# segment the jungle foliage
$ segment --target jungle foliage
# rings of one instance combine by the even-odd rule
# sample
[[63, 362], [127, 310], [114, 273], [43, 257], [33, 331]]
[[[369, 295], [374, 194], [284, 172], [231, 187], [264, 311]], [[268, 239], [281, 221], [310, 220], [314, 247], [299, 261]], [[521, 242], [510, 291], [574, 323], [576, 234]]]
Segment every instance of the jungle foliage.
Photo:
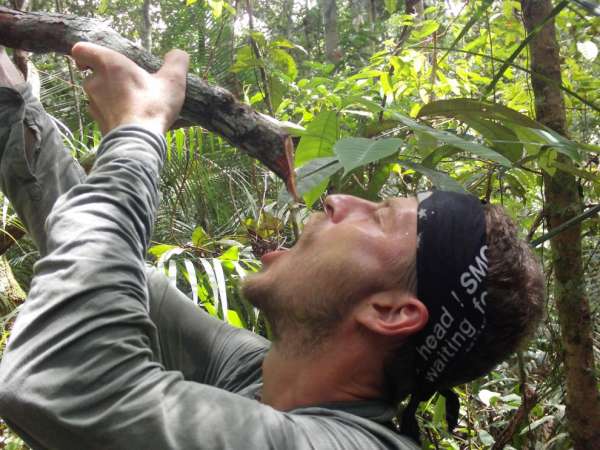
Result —
[[[191, 72], [227, 89], [254, 108], [285, 123], [296, 144], [295, 163], [302, 204], [293, 203], [282, 181], [219, 137], [198, 127], [177, 129], [168, 133], [168, 159], [161, 182], [162, 203], [149, 256], [196, 304], [233, 325], [269, 335], [268, 326], [258, 312], [238, 295], [239, 280], [260, 268], [260, 255], [268, 250], [292, 244], [310, 210], [321, 209], [324, 196], [338, 191], [376, 200], [435, 188], [470, 192], [483, 199], [505, 206], [542, 261], [547, 278], [547, 316], [533, 343], [484, 378], [457, 388], [462, 404], [460, 425], [452, 435], [445, 426], [444, 397], [436, 397], [420, 408], [425, 449], [494, 448], [568, 449], [573, 446], [565, 414], [564, 348], [554, 294], [554, 267], [545, 215], [549, 208], [544, 190], [545, 180], [559, 172], [574, 177], [585, 217], [579, 217], [586, 291], [591, 310], [596, 382], [600, 355], [600, 252], [598, 204], [600, 197], [600, 67], [598, 54], [600, 19], [580, 2], [556, 1], [547, 20], [555, 23], [561, 58], [562, 83], [554, 83], [564, 98], [568, 136], [536, 121], [535, 102], [528, 45], [539, 30], [528, 33], [523, 23], [522, 2], [513, 0], [446, 0], [243, 1], [193, 0], [76, 0], [69, 2], [31, 1], [30, 10], [62, 12], [103, 19], [128, 38], [142, 42], [157, 56], [176, 46], [191, 53]], [[85, 111], [80, 77], [63, 56], [45, 55], [31, 58], [39, 73], [41, 101], [56, 119], [73, 154], [86, 166], [92, 159], [101, 135]], [[25, 237], [13, 244], [5, 255], [20, 286], [27, 291], [37, 252]], [[8, 336], [16, 305], [0, 293], [0, 349]], [[4, 231], [20, 227], [7, 201], [3, 201], [1, 225]], [[19, 449], [24, 445], [5, 428], [0, 428], [0, 448]]]

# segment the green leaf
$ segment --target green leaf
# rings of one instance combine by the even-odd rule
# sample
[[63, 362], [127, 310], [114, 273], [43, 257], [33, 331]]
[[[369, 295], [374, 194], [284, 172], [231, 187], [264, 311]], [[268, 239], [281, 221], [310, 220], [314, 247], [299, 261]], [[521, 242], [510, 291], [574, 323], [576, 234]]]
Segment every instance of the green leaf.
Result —
[[390, 15], [396, 12], [397, 8], [397, 0], [384, 0], [384, 5], [386, 10]]
[[483, 158], [497, 162], [506, 167], [511, 167], [511, 161], [497, 152], [483, 145], [474, 142], [468, 141], [458, 136], [448, 132], [434, 129], [426, 125], [421, 124], [410, 118], [394, 111], [391, 116], [402, 123], [407, 126], [412, 130], [429, 134], [440, 141], [457, 147], [463, 150], [477, 155]]
[[394, 90], [391, 84], [389, 73], [385, 72], [381, 75], [380, 79], [383, 90], [385, 95], [393, 94]]
[[439, 29], [440, 24], [439, 21], [429, 19], [422, 22], [413, 30], [412, 35], [413, 38], [418, 40], [423, 39], [428, 36], [429, 36]]
[[208, 0], [208, 4], [212, 11], [212, 13], [215, 18], [219, 18], [221, 16], [223, 8], [223, 0]]
[[466, 115], [464, 116], [458, 116], [458, 118], [476, 130], [489, 141], [492, 148], [513, 162], [515, 162], [522, 158], [523, 150], [523, 145], [519, 140], [515, 132], [508, 128], [492, 121]]
[[190, 285], [191, 290], [192, 294], [192, 300], [194, 304], [198, 304], [198, 285], [195, 268], [192, 263], [189, 259], [185, 258], [184, 261], [184, 266], [185, 268], [184, 275], [187, 279]]
[[512, 109], [502, 105], [465, 98], [455, 98], [457, 99], [442, 100], [431, 102], [423, 106], [418, 113], [417, 118], [428, 117], [442, 117], [459, 118], [459, 116], [477, 117], [500, 121], [503, 125], [507, 122], [526, 127], [544, 129], [543, 125]]
[[175, 130], [174, 135], [175, 133], [175, 144], [177, 156], [181, 161], [185, 152], [185, 141], [186, 137], [185, 132], [182, 128]]
[[[326, 189], [330, 177], [343, 167], [335, 157], [326, 157], [324, 158], [317, 158], [309, 162], [296, 171], [297, 189], [299, 195], [303, 197], [305, 204], [310, 208]], [[281, 205], [291, 202], [291, 197], [284, 187], [279, 195], [278, 201]]]
[[513, 130], [524, 144], [528, 154], [535, 155], [539, 153], [544, 149], [550, 148], [558, 152], [563, 154], [576, 161], [581, 161], [580, 149], [578, 145], [555, 132], [549, 129], [536, 129], [514, 126]]
[[192, 239], [192, 244], [197, 247], [201, 247], [203, 244], [209, 240], [209, 237], [205, 230], [201, 226], [197, 226], [194, 230], [192, 234], [191, 241]]
[[518, 196], [525, 202], [527, 193], [525, 188], [517, 178], [511, 174], [503, 174], [503, 178], [507, 183], [514, 194]]
[[307, 164], [298, 171], [297, 183], [297, 187], [300, 194], [309, 208], [313, 205], [315, 201], [319, 198], [326, 188], [330, 177], [343, 167], [336, 158], [329, 158], [319, 158], [312, 161]]
[[[105, 14], [107, 11], [109, 6], [110, 0], [101, 0], [98, 6], [97, 10], [100, 15]], [[193, 0], [196, 1], [198, 0]]]
[[495, 443], [495, 439], [488, 432], [484, 430], [479, 430], [478, 432], [478, 436], [482, 444], [486, 446], [486, 447], [490, 447]]
[[467, 191], [456, 181], [446, 174], [442, 172], [430, 169], [414, 162], [403, 160], [401, 160], [397, 163], [402, 166], [413, 170], [427, 177], [433, 184], [437, 188], [444, 191], [450, 191], [463, 193]]
[[148, 253], [149, 253], [158, 259], [159, 258], [165, 254], [165, 253], [175, 249], [178, 249], [179, 247], [175, 245], [163, 244], [159, 244], [149, 248]]
[[565, 164], [554, 160], [551, 164], [552, 166], [569, 173], [575, 176], [583, 178], [596, 183], [600, 182], [600, 176], [568, 164]]
[[546, 415], [540, 419], [534, 421], [526, 426], [520, 431], [519, 435], [524, 435], [535, 429], [541, 425], [547, 422], [555, 420], [554, 416], [550, 415]]
[[284, 73], [291, 79], [293, 80], [297, 77], [298, 71], [296, 63], [293, 57], [286, 51], [282, 49], [276, 48], [271, 51], [271, 55], [274, 61], [283, 68]]
[[363, 138], [344, 138], [335, 143], [334, 152], [338, 157], [344, 169], [344, 175], [356, 168], [381, 159], [391, 155], [398, 151], [403, 142], [401, 139], [395, 138], [382, 139], [378, 140]]
[[433, 420], [433, 424], [437, 427], [443, 427], [445, 423], [446, 409], [446, 400], [444, 396], [438, 394], [436, 402], [434, 408]]
[[347, 81], [356, 81], [356, 80], [372, 78], [380, 77], [384, 72], [383, 72], [379, 70], [364, 70], [348, 78]]
[[342, 98], [342, 102], [341, 106], [342, 110], [350, 106], [358, 104], [364, 107], [369, 111], [373, 113], [377, 113], [383, 110], [382, 106], [378, 103], [372, 100], [363, 97], [357, 96], [350, 96]]
[[296, 150], [295, 161], [295, 166], [298, 167], [315, 158], [319, 158], [329, 156], [333, 156], [333, 146], [337, 139], [338, 129], [338, 117], [336, 112], [332, 111], [321, 111], [306, 127], [306, 131], [303, 132], [298, 146]]
[[429, 153], [421, 162], [422, 165], [428, 168], [434, 169], [441, 160], [454, 154], [462, 152], [462, 149], [453, 146], [447, 145], [442, 146], [438, 147]]
[[223, 261], [238, 261], [239, 259], [239, 247], [237, 246], [232, 246], [217, 258], [220, 260]]
[[227, 311], [227, 322], [229, 322], [229, 325], [233, 326], [237, 328], [245, 328], [243, 322], [237, 312], [231, 309]]

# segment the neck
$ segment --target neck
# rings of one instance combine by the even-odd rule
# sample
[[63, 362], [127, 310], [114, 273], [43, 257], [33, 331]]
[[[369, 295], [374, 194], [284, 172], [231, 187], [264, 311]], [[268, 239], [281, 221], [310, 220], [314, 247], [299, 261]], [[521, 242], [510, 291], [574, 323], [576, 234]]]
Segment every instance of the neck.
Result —
[[341, 333], [329, 338], [308, 354], [304, 353], [286, 351], [284, 345], [273, 344], [263, 363], [263, 381], [262, 402], [280, 410], [286, 411], [299, 407], [328, 403], [378, 399], [384, 397], [383, 366], [384, 355], [378, 350], [384, 346], [375, 346], [361, 333]]

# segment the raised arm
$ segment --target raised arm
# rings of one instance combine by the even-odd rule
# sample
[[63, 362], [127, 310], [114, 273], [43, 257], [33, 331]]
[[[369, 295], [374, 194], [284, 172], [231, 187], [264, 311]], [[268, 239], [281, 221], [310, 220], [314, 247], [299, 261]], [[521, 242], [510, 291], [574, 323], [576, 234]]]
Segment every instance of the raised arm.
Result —
[[[0, 46], [0, 189], [9, 200], [38, 248], [41, 257], [46, 256], [47, 231], [44, 223], [59, 196], [86, 180], [84, 172], [64, 146], [60, 135], [53, 122], [2, 48]], [[157, 328], [158, 340], [152, 348], [155, 360], [164, 365], [167, 369], [181, 371], [185, 379], [232, 388], [232, 380], [240, 385], [245, 384], [245, 378], [239, 371], [252, 372], [252, 363], [243, 368], [234, 360], [254, 361], [254, 370], [260, 369], [261, 354], [268, 348], [268, 342], [255, 334], [232, 328], [206, 314], [173, 286], [163, 274], [156, 270], [147, 269], [150, 318]]]
[[214, 448], [218, 433], [211, 433], [215, 420], [236, 420], [241, 423], [251, 415], [244, 405], [272, 412], [253, 401], [204, 385], [184, 381], [181, 373], [166, 371], [153, 359], [151, 349], [157, 338], [156, 330], [149, 316], [144, 257], [158, 200], [157, 182], [165, 151], [163, 138], [147, 129], [153, 125], [120, 126], [105, 137], [100, 149], [96, 165], [85, 183], [76, 186], [58, 201], [48, 221], [48, 255], [37, 264], [30, 297], [16, 323], [0, 371], [0, 413], [36, 447], [49, 448], [142, 448]]

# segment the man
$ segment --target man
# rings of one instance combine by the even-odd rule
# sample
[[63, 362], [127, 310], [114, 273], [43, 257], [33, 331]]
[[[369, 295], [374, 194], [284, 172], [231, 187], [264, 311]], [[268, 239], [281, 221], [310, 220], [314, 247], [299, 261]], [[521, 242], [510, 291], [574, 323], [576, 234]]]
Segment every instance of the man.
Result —
[[100, 46], [79, 43], [71, 51], [79, 67], [93, 70], [84, 85], [90, 99], [90, 110], [105, 135], [93, 169], [86, 179], [60, 146], [55, 130], [25, 86], [6, 76], [8, 61], [0, 60], [5, 73], [0, 95], [0, 171], [3, 189], [28, 228], [41, 253], [29, 295], [14, 326], [0, 369], [0, 414], [33, 448], [86, 449], [154, 448], [159, 449], [361, 449], [416, 448], [414, 441], [397, 431], [393, 421], [399, 401], [411, 394], [411, 402], [403, 414], [402, 430], [418, 439], [414, 413], [418, 402], [441, 390], [452, 405], [449, 421], [456, 421], [457, 407], [449, 388], [480, 376], [508, 355], [532, 330], [541, 313], [542, 283], [539, 268], [526, 245], [515, 237], [515, 228], [499, 207], [483, 206], [471, 196], [438, 192], [417, 198], [394, 199], [378, 204], [348, 196], [327, 197], [325, 212], [312, 215], [298, 244], [290, 251], [265, 254], [263, 271], [247, 280], [242, 290], [249, 300], [264, 311], [273, 327], [274, 342], [232, 327], [203, 313], [160, 274], [145, 268], [144, 259], [158, 201], [157, 185], [166, 147], [161, 134], [174, 122], [182, 103], [188, 56], [176, 50], [168, 54], [161, 72], [150, 76], [126, 58]]

